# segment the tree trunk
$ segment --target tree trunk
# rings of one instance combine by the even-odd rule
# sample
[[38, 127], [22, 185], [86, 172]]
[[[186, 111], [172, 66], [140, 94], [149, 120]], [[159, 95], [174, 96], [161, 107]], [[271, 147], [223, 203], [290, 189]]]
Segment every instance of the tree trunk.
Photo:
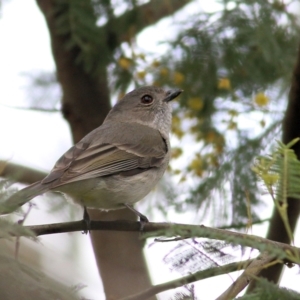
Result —
[[[52, 51], [57, 70], [57, 78], [61, 86], [63, 94], [62, 101], [62, 112], [65, 119], [69, 122], [74, 144], [92, 130], [102, 124], [110, 108], [110, 100], [107, 76], [108, 57], [124, 42], [129, 40], [144, 29], [165, 17], [173, 14], [187, 4], [191, 0], [152, 0], [140, 6], [135, 5], [130, 11], [125, 11], [122, 15], [113, 17], [102, 27], [96, 29], [102, 48], [95, 50], [101, 54], [99, 58], [100, 62], [94, 75], [85, 71], [81, 65], [75, 63], [82, 51], [77, 45], [67, 48], [67, 43], [72, 39], [69, 32], [61, 33], [57, 27], [61, 16], [66, 17], [63, 21], [70, 22], [70, 26], [75, 24], [77, 19], [66, 10], [76, 1], [36, 0], [45, 18], [49, 31], [51, 42]], [[92, 232], [91, 237], [95, 256], [107, 299], [123, 297], [147, 289], [151, 284], [143, 254], [144, 242], [140, 240], [140, 233], [102, 232]], [[25, 167], [1, 161], [2, 170], [1, 175], [7, 177], [12, 177], [20, 182], [31, 183], [42, 179], [45, 175], [44, 173]], [[89, 210], [90, 217], [95, 220], [114, 220], [119, 219], [136, 220], [136, 217], [129, 209], [125, 209], [105, 213], [97, 210]], [[92, 3], [87, 0], [76, 2], [77, 8], [88, 7], [92, 12]], [[65, 9], [66, 15], [63, 15]]]
[[[300, 136], [300, 47], [299, 49], [297, 62], [294, 69], [289, 98], [288, 105], [283, 122], [283, 132], [282, 141], [286, 144], [292, 140]], [[289, 244], [291, 241], [287, 233], [284, 225], [276, 207], [274, 207], [267, 235], [267, 239]], [[293, 233], [295, 230], [299, 216], [300, 210], [300, 203], [299, 199], [288, 198], [288, 204], [287, 213], [291, 230]], [[279, 282], [283, 268], [283, 264], [277, 264], [260, 272], [259, 276], [267, 279], [275, 283]], [[292, 146], [299, 160], [300, 158], [300, 143], [299, 142]], [[248, 291], [252, 291], [255, 286], [255, 279], [249, 286]]]
[[[54, 10], [54, 1], [50, 0], [39, 0], [38, 3], [46, 19], [50, 34], [52, 50], [57, 69], [57, 77], [63, 91], [62, 106], [62, 111], [64, 116], [70, 125], [74, 143], [77, 142], [84, 136], [102, 123], [110, 108], [109, 94], [106, 70], [104, 65], [101, 74], [94, 77], [89, 75], [83, 71], [81, 67], [75, 64], [76, 50], [66, 51], [64, 46], [68, 38], [67, 36], [57, 34]], [[129, 295], [148, 288], [151, 284], [147, 269], [143, 255], [143, 242], [140, 241], [138, 233], [104, 232], [93, 232], [91, 236], [94, 252], [103, 283], [104, 288], [107, 299]], [[95, 210], [89, 210], [91, 218], [96, 220], [115, 219], [125, 219], [136, 220], [135, 215], [125, 209], [106, 213]]]

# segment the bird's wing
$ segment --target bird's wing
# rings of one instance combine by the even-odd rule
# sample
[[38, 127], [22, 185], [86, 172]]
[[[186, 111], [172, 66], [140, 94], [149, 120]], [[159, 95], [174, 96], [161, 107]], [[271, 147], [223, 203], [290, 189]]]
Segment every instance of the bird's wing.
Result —
[[[78, 143], [71, 148], [59, 159], [50, 173], [42, 182], [42, 184], [51, 183], [52, 188], [71, 182], [122, 173], [127, 174], [133, 174], [139, 170], [143, 170], [161, 165], [168, 151], [168, 147], [166, 141], [162, 136], [159, 131], [145, 125], [130, 123], [114, 123], [110, 124], [105, 124], [93, 131]], [[137, 133], [136, 125], [139, 129]], [[112, 137], [111, 131], [114, 133]]]

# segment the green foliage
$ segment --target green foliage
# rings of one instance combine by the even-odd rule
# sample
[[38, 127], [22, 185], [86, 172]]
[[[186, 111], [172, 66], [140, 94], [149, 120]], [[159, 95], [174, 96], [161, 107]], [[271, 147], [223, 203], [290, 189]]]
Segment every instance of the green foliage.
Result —
[[[299, 28], [296, 22], [295, 16], [287, 12], [285, 8], [279, 12], [270, 1], [261, 0], [259, 1], [234, 1], [236, 4], [235, 8], [211, 14], [197, 14], [197, 18], [185, 22], [184, 29], [172, 43], [173, 53], [168, 53], [162, 60], [171, 75], [179, 71], [183, 76], [182, 82], [177, 82], [185, 90], [190, 92], [181, 98], [181, 105], [187, 106], [187, 98], [201, 96], [204, 102], [204, 109], [196, 113], [205, 116], [214, 111], [214, 99], [227, 94], [232, 97], [231, 90], [242, 92], [239, 96], [248, 97], [258, 90], [265, 90], [272, 84], [283, 78], [288, 82], [296, 53], [298, 38], [297, 32]], [[225, 88], [218, 88], [219, 78], [228, 78], [231, 83], [226, 92]], [[172, 78], [176, 85], [176, 77]]]
[[[137, 85], [151, 84], [181, 87], [185, 92], [181, 95], [179, 106], [175, 109], [173, 121], [173, 134], [180, 140], [188, 134], [193, 137], [198, 146], [193, 159], [185, 160], [185, 168], [170, 170], [173, 175], [181, 174], [180, 182], [184, 184], [190, 177], [195, 182], [187, 199], [173, 199], [178, 210], [184, 209], [186, 203], [206, 213], [210, 205], [217, 215], [218, 225], [249, 220], [257, 221], [259, 217], [254, 208], [260, 203], [259, 189], [251, 168], [254, 159], [266, 146], [272, 144], [273, 136], [278, 133], [283, 111], [283, 100], [281, 95], [286, 95], [296, 54], [299, 26], [294, 15], [288, 11], [284, 3], [273, 1], [236, 1], [229, 2], [234, 7], [227, 10], [227, 1], [221, 1], [224, 5], [224, 9], [214, 13], [196, 12], [179, 25], [176, 38], [171, 41], [164, 41], [169, 47], [169, 52], [150, 62], [147, 58], [147, 53], [138, 53], [134, 49], [134, 43], [129, 43], [131, 51], [124, 52], [118, 56], [118, 68], [114, 69], [114, 75], [118, 76], [114, 86], [123, 92], [129, 83], [133, 82]], [[256, 135], [251, 132], [251, 127], [245, 129], [245, 123], [256, 118]], [[184, 145], [176, 149], [176, 158], [180, 158], [187, 150]]]
[[98, 75], [110, 59], [110, 55], [107, 46], [105, 32], [96, 27], [97, 19], [95, 11], [90, 1], [78, 0], [71, 1], [65, 0], [56, 1], [55, 9], [57, 32], [58, 34], [68, 38], [65, 44], [65, 50], [73, 52], [75, 56], [74, 59], [75, 63], [83, 68], [87, 74]]
[[[175, 225], [166, 232], [162, 233], [167, 237], [183, 238], [184, 240], [177, 243], [176, 247], [169, 252], [164, 259], [166, 263], [171, 265], [171, 268], [183, 274], [195, 273], [201, 270], [212, 268], [233, 261], [242, 255], [241, 251], [236, 258], [233, 254], [235, 248], [227, 249], [238, 244], [244, 252], [244, 247], [249, 247], [267, 253], [278, 260], [283, 261], [287, 260], [298, 264], [300, 260], [297, 247], [291, 251], [281, 247], [276, 247], [274, 244], [255, 236], [244, 236], [237, 234], [227, 234], [221, 231], [207, 228], [200, 226], [187, 226]], [[299, 175], [300, 171], [300, 163], [294, 152], [291, 148], [300, 141], [300, 137], [285, 145], [279, 142], [270, 155], [260, 156], [256, 159], [256, 164], [251, 168], [264, 184], [273, 199], [286, 227], [286, 229], [292, 241], [292, 234], [290, 229], [286, 211], [287, 207], [287, 198], [293, 197], [295, 202], [300, 200], [300, 179]], [[257, 288], [253, 294], [245, 296], [239, 299], [299, 299], [299, 294], [278, 287], [264, 280], [257, 279], [259, 284]], [[209, 241], [198, 240], [196, 237], [209, 238]], [[187, 237], [194, 237], [188, 241]], [[240, 152], [244, 153], [245, 149]], [[247, 149], [251, 152], [251, 148]], [[226, 241], [221, 242], [217, 240]]]
[[287, 146], [278, 141], [278, 145], [276, 149], [268, 156], [262, 156], [258, 157], [255, 165], [253, 169], [263, 182], [272, 196], [274, 201], [283, 204], [287, 202], [287, 198], [289, 197], [297, 199], [300, 199], [300, 179], [299, 175], [300, 169], [300, 161], [298, 160], [296, 155], [291, 147], [299, 142], [299, 137], [291, 142]]
[[1, 299], [29, 299], [50, 300], [54, 299], [69, 300], [75, 300], [80, 298], [76, 295], [76, 291], [72, 292], [70, 288], [66, 287], [60, 282], [53, 280], [50, 276], [48, 277], [35, 268], [28, 266], [13, 258], [7, 253], [3, 254], [3, 249], [0, 248], [0, 279]]
[[[71, 300], [79, 299], [78, 293], [79, 287], [71, 289], [60, 282], [57, 282], [44, 274], [35, 266], [29, 266], [21, 262], [17, 257], [13, 257], [13, 255], [17, 256], [20, 245], [20, 239], [15, 237], [29, 238], [32, 240], [37, 241], [36, 235], [29, 229], [21, 225], [22, 221], [24, 221], [24, 213], [16, 224], [11, 219], [10, 221], [11, 216], [4, 217], [2, 216], [0, 220], [0, 282], [1, 298], [4, 299], [35, 299], [34, 298], [46, 300], [54, 299]], [[0, 197], [1, 201], [0, 206], [6, 206], [2, 202], [13, 190], [7, 190], [7, 186], [11, 184], [8, 180], [0, 180]], [[9, 242], [14, 244], [9, 246]], [[10, 246], [13, 246], [13, 252]]]
[[232, 262], [237, 258], [232, 254], [226, 253], [226, 249], [228, 250], [231, 245], [227, 243], [222, 241], [213, 241], [197, 239], [188, 239], [178, 242], [174, 248], [169, 253], [165, 255], [164, 262], [168, 265], [170, 269], [178, 272], [182, 275], [185, 275], [195, 273], [199, 271], [223, 265], [230, 262]]
[[0, 238], [6, 238], [8, 239], [13, 237], [11, 236], [23, 236], [33, 238], [35, 238], [35, 234], [30, 230], [18, 224], [15, 224], [8, 220], [1, 218], [0, 221]]
[[251, 294], [247, 294], [241, 297], [240, 297], [236, 299], [245, 300], [295, 300], [299, 300], [300, 298], [300, 294], [288, 289], [279, 287], [273, 283], [261, 278], [256, 278], [257, 282], [257, 288]]
[[300, 169], [300, 162], [291, 147], [300, 141], [298, 138], [285, 145], [278, 141], [278, 146], [270, 156], [258, 157], [253, 169], [259, 177], [264, 183], [275, 204], [275, 205], [278, 210], [285, 225], [287, 231], [291, 240], [293, 240], [292, 232], [289, 226], [289, 221], [287, 215], [287, 202], [288, 198], [294, 198], [294, 201], [300, 200], [300, 179], [299, 175]]
[[[273, 8], [272, 4], [266, 1], [247, 2], [242, 5], [240, 0], [234, 9], [221, 12], [219, 16], [215, 14], [203, 16], [192, 25], [188, 23], [188, 29], [177, 38], [172, 44], [174, 55], [169, 53], [164, 62], [170, 74], [177, 72], [183, 74], [184, 78], [179, 86], [189, 92], [182, 95], [180, 104], [183, 109], [190, 109], [192, 117], [197, 118], [197, 133], [194, 127], [189, 130], [207, 145], [201, 149], [201, 154], [208, 151], [220, 165], [217, 169], [210, 163], [203, 171], [202, 180], [191, 196], [190, 203], [195, 199], [196, 205], [200, 208], [202, 203], [209, 199], [212, 204], [212, 198], [225, 199], [231, 199], [231, 212], [229, 220], [246, 219], [250, 217], [247, 210], [247, 200], [253, 206], [259, 203], [258, 188], [253, 175], [250, 170], [250, 166], [254, 158], [267, 143], [266, 139], [252, 139], [248, 133], [239, 128], [243, 123], [238, 118], [249, 118], [247, 111], [251, 105], [252, 97], [257, 91], [269, 89], [275, 84], [285, 90], [291, 73], [298, 37], [294, 29], [298, 28], [292, 16], [285, 11], [279, 12]], [[217, 119], [233, 112], [238, 116], [229, 118], [227, 130], [233, 130], [236, 134], [236, 145], [232, 147], [229, 142], [230, 138]], [[205, 139], [205, 132], [214, 132], [216, 137], [224, 135], [225, 141], [220, 151], [214, 140]], [[191, 97], [198, 98], [203, 102], [201, 109], [194, 109]], [[265, 138], [270, 134], [269, 129], [262, 128], [261, 133]], [[174, 64], [172, 60], [179, 52], [181, 60]], [[260, 111], [260, 107], [252, 106], [251, 112]], [[285, 17], [290, 21], [282, 24], [279, 19]], [[272, 113], [271, 109], [265, 112], [266, 117]], [[282, 116], [276, 115], [275, 124]], [[228, 207], [228, 201], [223, 201], [224, 205]], [[251, 218], [255, 219], [259, 216], [254, 214]], [[273, 133], [276, 127], [272, 123]]]
[[[251, 217], [247, 209], [247, 201], [251, 202], [251, 206], [258, 203], [257, 195], [258, 187], [254, 174], [251, 170], [251, 166], [254, 154], [258, 154], [261, 148], [261, 139], [246, 140], [241, 137], [240, 140], [240, 147], [234, 149], [229, 151], [217, 171], [215, 170], [209, 170], [208, 178], [204, 180], [192, 191], [189, 203], [193, 204], [195, 199], [196, 199], [200, 209], [209, 199], [214, 202], [216, 206], [230, 207], [232, 210], [232, 214], [230, 218], [231, 222], [236, 221], [234, 222], [244, 221]], [[215, 218], [222, 220], [222, 213], [227, 213], [226, 210], [220, 211], [220, 213], [216, 212]], [[228, 180], [231, 183], [230, 192], [228, 192], [228, 187], [225, 185]], [[253, 210], [252, 220], [257, 220], [258, 217]], [[230, 198], [230, 203], [226, 202], [226, 198]], [[219, 190], [219, 194], [216, 193], [216, 189]]]
[[196, 300], [198, 299], [195, 294], [194, 287], [194, 285], [186, 285], [188, 286], [184, 286], [184, 287], [186, 291], [178, 292], [176, 292], [172, 298], [169, 299], [172, 300]]
[[[187, 226], [175, 225], [167, 231], [159, 231], [147, 234], [147, 237], [159, 236], [160, 235], [167, 237], [187, 238], [196, 238], [198, 237], [224, 241], [228, 244], [235, 245], [239, 245], [242, 247], [248, 247], [259, 250], [261, 252], [266, 252], [270, 255], [275, 257], [280, 260], [287, 259], [298, 264], [300, 260], [296, 247], [294, 253], [291, 252], [279, 247], [274, 247], [274, 244], [267, 241], [262, 238], [253, 235], [249, 235], [245, 238], [243, 235], [237, 234], [226, 234], [226, 232], [200, 226], [186, 225]], [[206, 248], [209, 249], [208, 254], [211, 257], [212, 267], [214, 260], [219, 254], [221, 258], [225, 260], [231, 260], [233, 256], [227, 255], [222, 256], [222, 250], [225, 246], [221, 243], [208, 243]], [[200, 260], [203, 258], [197, 258]], [[188, 258], [185, 259], [187, 262]], [[202, 245], [201, 247], [205, 249]]]
[[[140, 2], [131, 0], [121, 1], [122, 7], [121, 13], [115, 2], [108, 0], [80, 0], [68, 1], [56, 1], [57, 27], [59, 34], [66, 38], [66, 49], [73, 52], [77, 65], [93, 76], [106, 76], [106, 68], [110, 75], [109, 79], [113, 92], [118, 92], [121, 97], [131, 84], [136, 86], [149, 84], [180, 87], [185, 91], [180, 97], [179, 105], [175, 108], [172, 128], [174, 136], [181, 142], [174, 152], [174, 160], [179, 159], [189, 151], [182, 139], [187, 135], [192, 137], [197, 146], [195, 152], [186, 159], [182, 167], [169, 170], [172, 175], [180, 176], [180, 189], [190, 190], [185, 199], [176, 197], [172, 199], [174, 205], [180, 212], [187, 204], [206, 213], [207, 209], [213, 209], [217, 215], [218, 225], [245, 222], [250, 219], [256, 222], [260, 217], [255, 208], [260, 202], [259, 190], [250, 166], [254, 159], [266, 146], [272, 144], [272, 135], [277, 135], [284, 107], [282, 95], [286, 96], [299, 38], [299, 27], [295, 15], [289, 12], [285, 2], [258, 0], [240, 0], [230, 1], [230, 9], [227, 1], [220, 1], [223, 5], [223, 9], [213, 13], [207, 13], [196, 10], [183, 21], [172, 28], [177, 32], [175, 38], [163, 42], [170, 47], [166, 54], [144, 52], [136, 47], [135, 39], [141, 20], [137, 18]], [[245, 128], [245, 124], [250, 120], [254, 124], [256, 134], [253, 133], [253, 127]]]
[[[214, 208], [214, 217], [219, 225], [258, 220], [260, 216], [254, 211], [260, 197], [259, 188], [251, 167], [254, 159], [261, 150], [272, 144], [282, 117], [282, 100], [279, 96], [286, 93], [299, 39], [299, 26], [294, 15], [288, 12], [283, 1], [271, 0], [240, 0], [230, 1], [233, 8], [227, 8], [227, 0], [222, 1], [224, 9], [214, 13], [205, 13], [197, 11], [178, 26], [176, 37], [171, 41], [163, 41], [170, 46], [168, 53], [153, 57], [136, 49], [135, 41], [139, 1], [122, 1], [124, 14], [133, 8], [138, 9], [121, 23], [113, 23], [118, 18], [113, 0], [56, 0], [57, 33], [66, 38], [65, 49], [72, 52], [76, 65], [92, 77], [105, 76], [108, 68], [113, 92], [124, 93], [131, 84], [137, 85], [153, 84], [163, 86], [174, 86], [185, 90], [174, 113], [173, 134], [180, 141], [173, 159], [180, 158], [191, 149], [181, 142], [185, 135], [191, 136], [197, 145], [197, 149], [180, 170], [170, 170], [171, 174], [181, 176], [180, 182], [184, 184], [189, 179], [194, 182], [187, 197], [183, 199], [174, 198], [177, 210], [193, 207], [206, 213], [209, 206]], [[168, 232], [160, 232], [166, 236], [200, 236], [223, 241], [179, 243], [177, 248], [165, 258], [177, 270], [183, 272], [194, 272], [224, 263], [234, 258], [222, 250], [229, 245], [239, 245], [269, 252], [278, 258], [299, 262], [299, 258], [294, 255], [254, 237], [224, 236], [199, 227], [186, 230], [176, 226]], [[288, 146], [281, 145], [271, 156], [259, 159], [255, 167], [257, 172], [264, 181], [286, 224], [285, 205], [287, 196], [299, 198], [299, 163]], [[299, 299], [298, 294], [282, 289], [260, 279], [258, 288], [253, 295], [244, 296], [243, 299], [274, 299], [274, 294], [279, 299]], [[28, 235], [20, 226], [5, 222], [0, 225], [0, 235], [7, 238], [9, 232]], [[251, 119], [256, 119], [257, 131], [253, 134], [252, 129], [243, 127]], [[178, 299], [194, 299], [191, 295], [178, 294]], [[121, 34], [127, 37], [122, 39]]]
[[[14, 236], [24, 236], [30, 238], [35, 239], [35, 234], [30, 230], [17, 223], [13, 223], [9, 218], [2, 217], [1, 219], [0, 217], [0, 239], [10, 239]], [[5, 209], [6, 205], [5, 203], [5, 199], [6, 199], [13, 194], [17, 190], [13, 189], [9, 189], [10, 185], [11, 185], [11, 181], [7, 180], [0, 180], [0, 209], [6, 210]]]

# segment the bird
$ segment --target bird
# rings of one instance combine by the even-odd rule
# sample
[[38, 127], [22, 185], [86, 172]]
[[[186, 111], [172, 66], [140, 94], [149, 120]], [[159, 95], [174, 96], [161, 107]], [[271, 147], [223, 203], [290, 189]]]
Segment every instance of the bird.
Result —
[[47, 176], [42, 180], [34, 183], [17, 192], [11, 196], [0, 205], [0, 214], [7, 214], [12, 212], [35, 197], [49, 191], [62, 193], [65, 197], [80, 205], [84, 208], [84, 219], [89, 219], [86, 208], [105, 210], [113, 210], [127, 207], [131, 210], [143, 221], [147, 222], [148, 218], [136, 210], [132, 205], [144, 198], [154, 187], [162, 177], [169, 163], [171, 147], [170, 148], [169, 134], [171, 129], [172, 115], [172, 107], [170, 102], [182, 93], [181, 89], [171, 90], [166, 90], [162, 88], [153, 86], [144, 86], [128, 93], [110, 110], [102, 125], [90, 132], [61, 156]]

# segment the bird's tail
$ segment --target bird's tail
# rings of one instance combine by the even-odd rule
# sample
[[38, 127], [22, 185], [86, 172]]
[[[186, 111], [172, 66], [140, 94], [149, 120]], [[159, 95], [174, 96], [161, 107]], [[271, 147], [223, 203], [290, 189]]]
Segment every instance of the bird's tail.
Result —
[[0, 204], [0, 215], [3, 214], [7, 214], [12, 212], [36, 196], [48, 190], [48, 185], [44, 185], [39, 181], [15, 193], [10, 197]]

